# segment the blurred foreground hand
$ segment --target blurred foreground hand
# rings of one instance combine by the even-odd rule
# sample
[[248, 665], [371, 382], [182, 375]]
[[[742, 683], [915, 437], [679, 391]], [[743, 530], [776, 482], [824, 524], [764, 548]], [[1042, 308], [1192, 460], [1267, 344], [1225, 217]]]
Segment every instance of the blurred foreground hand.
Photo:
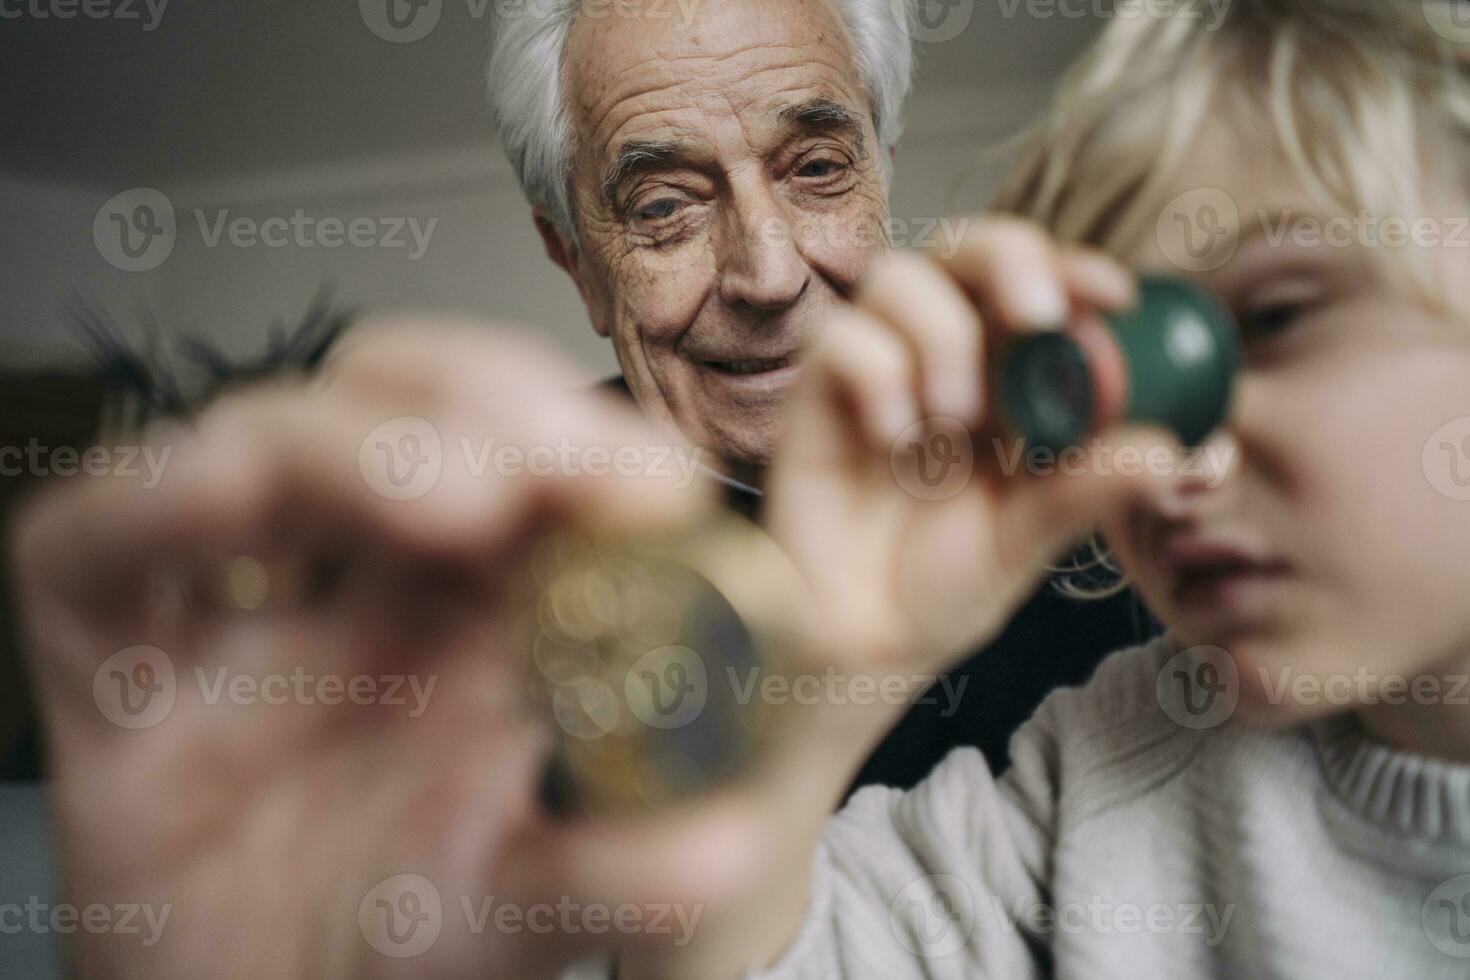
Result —
[[110, 924], [82, 919], [63, 941], [72, 974], [89, 977], [219, 977], [528, 976], [551, 972], [579, 948], [602, 937], [558, 922], [503, 923], [498, 870], [539, 815], [535, 794], [545, 739], [521, 698], [526, 651], [515, 647], [501, 599], [527, 548], [549, 528], [638, 529], [694, 518], [707, 505], [685, 448], [676, 445], [525, 338], [475, 325], [418, 323], [362, 327], [314, 383], [265, 386], [226, 398], [194, 424], [148, 434], [163, 479], [82, 478], [34, 504], [13, 542], [52, 757], [63, 900], [74, 907], [107, 906]]

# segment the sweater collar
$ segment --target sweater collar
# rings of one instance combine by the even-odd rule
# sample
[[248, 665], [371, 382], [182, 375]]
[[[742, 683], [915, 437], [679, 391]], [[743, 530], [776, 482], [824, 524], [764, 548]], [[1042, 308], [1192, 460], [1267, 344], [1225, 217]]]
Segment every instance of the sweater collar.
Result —
[[1336, 797], [1353, 813], [1395, 835], [1457, 846], [1470, 846], [1470, 766], [1459, 765], [1397, 750], [1372, 740], [1355, 715], [1347, 714], [1312, 725], [1313, 739], [1327, 783]]

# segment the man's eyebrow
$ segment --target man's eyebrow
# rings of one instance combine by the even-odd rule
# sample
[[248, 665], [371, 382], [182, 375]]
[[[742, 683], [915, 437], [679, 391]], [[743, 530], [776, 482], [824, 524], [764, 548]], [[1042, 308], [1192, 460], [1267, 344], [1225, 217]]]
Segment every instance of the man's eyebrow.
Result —
[[860, 134], [862, 130], [862, 115], [848, 106], [828, 98], [816, 98], [805, 102], [783, 108], [779, 114], [780, 120], [789, 126], [805, 130], [845, 132], [851, 134]]
[[[678, 141], [635, 139], [623, 145], [603, 173], [600, 189], [603, 197], [610, 207], [617, 209], [617, 188], [634, 173], [669, 167], [679, 159], [686, 147]], [[862, 133], [863, 118], [860, 113], [832, 99], [819, 97], [780, 109], [778, 117], [783, 124], [795, 129], [820, 132], [840, 132], [857, 135]]]
[[661, 140], [631, 140], [621, 148], [614, 159], [604, 172], [601, 184], [601, 190], [605, 201], [613, 208], [617, 207], [616, 192], [619, 187], [632, 173], [666, 167], [680, 155], [681, 145], [673, 141]]

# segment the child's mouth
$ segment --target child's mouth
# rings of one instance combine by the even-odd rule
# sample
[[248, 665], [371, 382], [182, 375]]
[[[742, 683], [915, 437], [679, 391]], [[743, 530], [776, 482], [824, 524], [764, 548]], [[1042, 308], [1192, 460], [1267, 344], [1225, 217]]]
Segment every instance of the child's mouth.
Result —
[[1182, 570], [1175, 582], [1174, 597], [1176, 604], [1184, 608], [1214, 607], [1228, 604], [1243, 585], [1266, 582], [1281, 577], [1285, 570], [1261, 566], [1232, 564]]
[[1290, 567], [1282, 560], [1253, 554], [1238, 548], [1197, 539], [1176, 539], [1163, 542], [1157, 554], [1171, 584], [1170, 595], [1174, 609], [1192, 617], [1235, 617], [1248, 613], [1262, 601], [1264, 595], [1289, 575]]

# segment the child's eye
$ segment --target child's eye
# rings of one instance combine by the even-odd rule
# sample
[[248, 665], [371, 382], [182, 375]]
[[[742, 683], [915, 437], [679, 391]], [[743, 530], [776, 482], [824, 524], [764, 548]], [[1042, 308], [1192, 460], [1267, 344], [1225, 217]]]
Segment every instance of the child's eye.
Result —
[[1306, 305], [1301, 303], [1275, 303], [1245, 312], [1240, 317], [1241, 327], [1246, 340], [1266, 339], [1284, 332], [1296, 323], [1306, 311]]

